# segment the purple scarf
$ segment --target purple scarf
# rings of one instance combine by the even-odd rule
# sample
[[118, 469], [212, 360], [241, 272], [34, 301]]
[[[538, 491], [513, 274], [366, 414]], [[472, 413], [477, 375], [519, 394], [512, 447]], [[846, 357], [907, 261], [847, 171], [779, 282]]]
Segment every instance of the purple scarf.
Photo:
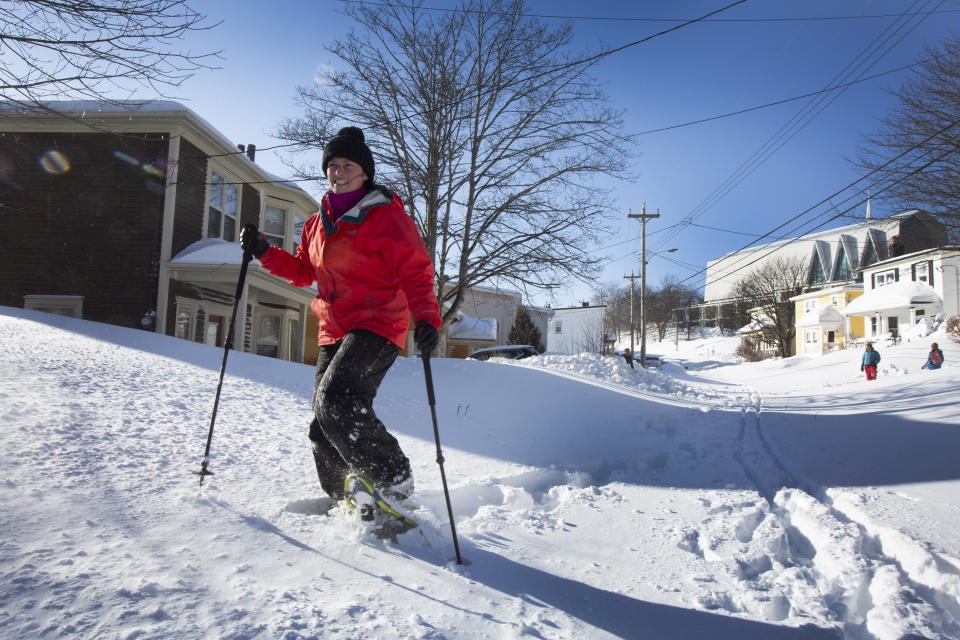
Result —
[[365, 196], [367, 192], [364, 187], [350, 192], [338, 194], [328, 190], [327, 197], [330, 209], [328, 216], [331, 222], [335, 222], [344, 214], [355, 206]]

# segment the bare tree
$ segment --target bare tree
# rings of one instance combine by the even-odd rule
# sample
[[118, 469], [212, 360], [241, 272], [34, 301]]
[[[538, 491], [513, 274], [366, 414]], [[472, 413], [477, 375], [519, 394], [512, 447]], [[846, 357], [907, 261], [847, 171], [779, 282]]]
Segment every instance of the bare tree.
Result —
[[[855, 164], [863, 168], [878, 171], [881, 195], [903, 208], [921, 208], [938, 217], [959, 239], [960, 221], [960, 132], [960, 36], [954, 36], [938, 46], [927, 49], [924, 62], [894, 94], [900, 102], [882, 121], [878, 131], [865, 137]], [[909, 176], [917, 168], [936, 158], [940, 158], [921, 171]], [[885, 165], [906, 151], [904, 158]]]
[[213, 28], [204, 24], [206, 17], [194, 11], [182, 0], [85, 0], [81, 2], [65, 2], [58, 0], [18, 0], [0, 3], [0, 99], [25, 107], [40, 107], [43, 101], [53, 98], [95, 99], [109, 101], [108, 95], [127, 94], [145, 86], [162, 93], [162, 89], [179, 85], [207, 64], [217, 53], [196, 54], [170, 48], [189, 32]]
[[[326, 72], [317, 84], [297, 90], [305, 117], [280, 124], [281, 138], [300, 143], [302, 149], [319, 148], [342, 124], [354, 123], [371, 132], [367, 139], [378, 159], [378, 180], [396, 188], [419, 224], [437, 268], [438, 289], [446, 306], [444, 323], [455, 317], [468, 287], [506, 285], [525, 291], [559, 289], [570, 277], [589, 283], [601, 263], [590, 251], [607, 234], [608, 193], [596, 187], [594, 177], [624, 175], [627, 142], [619, 134], [621, 115], [606, 107], [606, 98], [588, 73], [593, 62], [577, 60], [567, 53], [571, 38], [570, 26], [552, 29], [524, 15], [523, 0], [468, 0], [457, 10], [437, 14], [405, 2], [386, 0], [374, 7], [351, 3], [345, 10], [362, 30], [328, 46], [345, 68]], [[317, 167], [299, 167], [300, 176], [317, 175]]]
[[743, 300], [745, 306], [750, 309], [752, 319], [758, 326], [764, 341], [775, 346], [781, 357], [789, 357], [792, 353], [793, 343], [795, 335], [795, 307], [789, 298], [800, 294], [807, 281], [808, 269], [807, 262], [801, 258], [789, 258], [776, 257], [764, 263], [736, 283], [733, 289], [733, 297]]
[[592, 298], [593, 304], [605, 305], [604, 316], [605, 331], [619, 337], [625, 332], [629, 332], [630, 326], [629, 291], [627, 286], [617, 282], [608, 282], [600, 284]]
[[698, 304], [702, 301], [702, 297], [697, 290], [680, 283], [675, 276], [668, 275], [664, 277], [658, 288], [649, 292], [645, 298], [647, 306], [647, 321], [653, 323], [656, 328], [658, 340], [663, 342], [669, 325], [674, 319], [674, 310]]

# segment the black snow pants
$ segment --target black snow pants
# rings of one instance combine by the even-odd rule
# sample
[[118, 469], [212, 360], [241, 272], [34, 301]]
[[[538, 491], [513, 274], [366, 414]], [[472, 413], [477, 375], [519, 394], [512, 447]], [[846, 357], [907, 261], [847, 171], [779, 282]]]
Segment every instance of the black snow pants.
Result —
[[373, 402], [381, 382], [399, 353], [399, 348], [386, 338], [365, 330], [354, 330], [338, 343], [321, 346], [317, 363], [313, 399], [314, 417], [309, 430], [319, 480], [324, 492], [337, 499], [343, 498], [343, 481], [347, 473], [360, 473], [380, 489], [402, 482], [411, 476], [410, 463], [396, 440], [374, 413]]

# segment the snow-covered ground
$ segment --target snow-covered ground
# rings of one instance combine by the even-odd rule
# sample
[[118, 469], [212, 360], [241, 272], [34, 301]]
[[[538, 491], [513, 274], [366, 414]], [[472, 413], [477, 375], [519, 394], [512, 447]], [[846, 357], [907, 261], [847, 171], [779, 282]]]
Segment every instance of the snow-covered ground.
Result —
[[[142, 332], [10, 308], [0, 309], [0, 638], [182, 639], [187, 638], [649, 638], [894, 640], [960, 638], [960, 348], [941, 335], [879, 350], [883, 358], [877, 382], [861, 379], [858, 351], [735, 366], [730, 337], [648, 345], [648, 350], [686, 363], [633, 372], [618, 357], [544, 356], [516, 362], [433, 359], [438, 419], [464, 566], [455, 562], [420, 360], [400, 358], [381, 387], [376, 409], [412, 458], [418, 485], [414, 515], [423, 524], [394, 543], [365, 534], [342, 509], [320, 497], [306, 440], [312, 369], [232, 351], [212, 445], [211, 476], [199, 487], [198, 475], [223, 350]], [[947, 362], [940, 371], [920, 370], [931, 338], [944, 348]]]

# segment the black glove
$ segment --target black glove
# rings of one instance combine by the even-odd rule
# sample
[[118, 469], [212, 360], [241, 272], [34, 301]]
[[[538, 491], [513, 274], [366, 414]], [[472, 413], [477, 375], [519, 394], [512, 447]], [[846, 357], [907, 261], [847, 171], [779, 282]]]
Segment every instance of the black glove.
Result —
[[864, 370], [864, 365], [861, 365], [860, 369], [862, 373]]
[[267, 241], [264, 235], [260, 234], [258, 228], [252, 224], [246, 224], [240, 234], [240, 244], [244, 252], [250, 252], [254, 257], [259, 258], [269, 249], [270, 245]]
[[427, 355], [431, 354], [436, 347], [439, 341], [439, 337], [436, 329], [427, 320], [421, 320], [416, 323], [416, 327], [414, 333], [414, 340], [418, 349], [422, 354]]

